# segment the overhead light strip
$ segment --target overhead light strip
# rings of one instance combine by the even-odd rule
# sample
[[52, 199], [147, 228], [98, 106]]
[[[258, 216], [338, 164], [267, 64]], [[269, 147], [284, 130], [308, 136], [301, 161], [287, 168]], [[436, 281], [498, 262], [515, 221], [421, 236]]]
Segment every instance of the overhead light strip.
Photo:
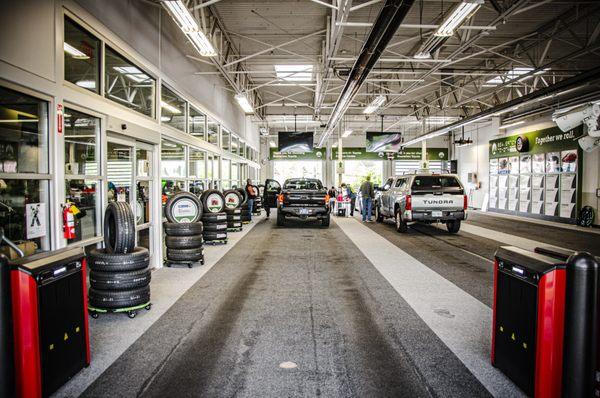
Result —
[[372, 114], [384, 104], [387, 98], [383, 95], [379, 95], [364, 109], [363, 113], [366, 114]]
[[192, 15], [185, 5], [181, 0], [164, 0], [163, 4], [184, 34], [186, 35], [198, 53], [202, 56], [210, 57], [218, 55], [217, 54], [214, 47], [201, 29]]
[[239, 94], [234, 96], [239, 105], [245, 113], [254, 113], [254, 110], [248, 99], [245, 94]]
[[483, 0], [465, 0], [458, 4], [435, 32], [433, 35], [443, 37], [449, 37], [453, 35], [455, 31], [461, 24], [478, 10], [484, 2]]

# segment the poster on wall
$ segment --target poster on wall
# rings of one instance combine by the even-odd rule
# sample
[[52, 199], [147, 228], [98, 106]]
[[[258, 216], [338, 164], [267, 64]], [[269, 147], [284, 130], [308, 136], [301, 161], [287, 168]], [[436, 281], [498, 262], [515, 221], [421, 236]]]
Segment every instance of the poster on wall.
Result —
[[490, 170], [490, 174], [498, 174], [498, 159], [490, 159], [490, 167], [489, 165]]
[[576, 198], [577, 200], [576, 187], [577, 187], [576, 180], [577, 174], [573, 173], [565, 173], [560, 176], [560, 217], [574, 218], [575, 216]]
[[519, 156], [510, 156], [508, 162], [508, 166], [510, 175], [511, 174], [519, 174], [519, 162], [520, 164]]
[[545, 173], [545, 155], [543, 154], [534, 154], [532, 158], [532, 172], [536, 174], [541, 174]]
[[558, 173], [561, 171], [560, 154], [559, 152], [550, 152], [546, 154], [546, 172], [549, 173]]
[[507, 174], [510, 172], [509, 159], [507, 158], [500, 158], [498, 164], [498, 174]]
[[47, 232], [46, 219], [46, 203], [27, 203], [26, 206], [26, 235], [27, 239], [32, 239], [41, 237], [46, 236]]
[[520, 173], [522, 174], [526, 174], [531, 173], [531, 155], [522, 155], [520, 159]]
[[561, 166], [563, 172], [574, 173], [577, 171], [577, 161], [578, 159], [577, 150], [569, 150], [561, 152]]

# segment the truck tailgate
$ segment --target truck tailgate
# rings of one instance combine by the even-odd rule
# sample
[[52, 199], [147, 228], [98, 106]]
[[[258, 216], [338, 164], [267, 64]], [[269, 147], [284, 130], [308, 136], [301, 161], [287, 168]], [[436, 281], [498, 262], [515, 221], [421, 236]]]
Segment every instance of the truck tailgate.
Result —
[[411, 202], [412, 200], [412, 210], [415, 211], [444, 210], [463, 210], [464, 206], [464, 196], [460, 195], [442, 194], [444, 195], [426, 194], [419, 195], [412, 195]]

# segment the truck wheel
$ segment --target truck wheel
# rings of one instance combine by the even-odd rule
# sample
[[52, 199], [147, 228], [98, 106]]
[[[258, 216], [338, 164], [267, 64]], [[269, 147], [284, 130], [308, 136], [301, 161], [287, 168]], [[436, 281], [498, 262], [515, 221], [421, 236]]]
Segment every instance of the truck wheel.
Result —
[[379, 204], [376, 204], [375, 209], [375, 214], [376, 222], [380, 222], [379, 223], [383, 222], [383, 218], [384, 219], [380, 209]]
[[278, 211], [277, 216], [277, 226], [282, 227], [285, 225], [285, 217], [282, 213]]
[[460, 230], [461, 222], [460, 220], [456, 220], [452, 221], [448, 221], [446, 225], [449, 233], [451, 234], [455, 234], [456, 233]]
[[322, 227], [327, 228], [330, 226], [330, 215], [327, 215], [327, 217], [321, 219], [321, 223]]
[[402, 233], [406, 233], [408, 229], [408, 226], [406, 222], [402, 220], [400, 210], [396, 208], [395, 217], [395, 224], [397, 232]]

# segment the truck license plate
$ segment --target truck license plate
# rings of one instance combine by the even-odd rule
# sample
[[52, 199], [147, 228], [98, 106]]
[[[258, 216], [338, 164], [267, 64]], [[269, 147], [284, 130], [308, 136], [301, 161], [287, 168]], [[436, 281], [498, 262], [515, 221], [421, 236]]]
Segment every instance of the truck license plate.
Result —
[[299, 209], [299, 214], [302, 215], [308, 215], [309, 213], [309, 209], [307, 209], [301, 208], [303, 209]]
[[443, 212], [441, 211], [432, 211], [432, 217], [441, 217], [443, 216]]

